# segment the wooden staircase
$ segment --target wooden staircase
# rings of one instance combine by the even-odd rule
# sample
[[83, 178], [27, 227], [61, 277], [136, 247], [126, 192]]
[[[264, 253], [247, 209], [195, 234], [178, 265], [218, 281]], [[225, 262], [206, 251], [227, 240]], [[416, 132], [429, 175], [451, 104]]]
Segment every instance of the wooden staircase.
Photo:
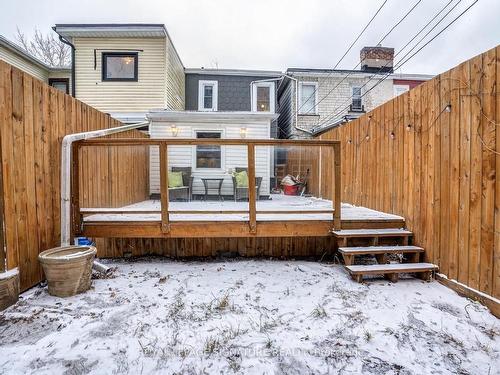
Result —
[[[420, 257], [424, 250], [423, 248], [409, 244], [413, 232], [404, 229], [394, 228], [386, 229], [352, 229], [332, 231], [333, 236], [336, 237], [339, 246], [338, 251], [343, 257], [346, 269], [354, 280], [361, 283], [364, 275], [382, 275], [392, 282], [396, 282], [402, 273], [411, 273], [424, 280], [431, 281], [433, 274], [438, 268], [436, 265], [428, 263], [420, 263]], [[362, 255], [373, 255], [378, 264], [370, 265], [355, 265], [355, 257]], [[389, 263], [388, 258], [390, 254], [403, 255], [403, 262]]]

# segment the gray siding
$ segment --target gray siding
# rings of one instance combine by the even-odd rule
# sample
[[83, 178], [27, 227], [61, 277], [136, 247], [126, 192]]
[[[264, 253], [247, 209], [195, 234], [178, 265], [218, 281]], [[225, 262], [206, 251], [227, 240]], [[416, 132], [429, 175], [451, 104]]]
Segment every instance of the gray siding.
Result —
[[[198, 110], [198, 84], [199, 80], [212, 80], [218, 82], [218, 111], [251, 111], [251, 92], [250, 85], [252, 81], [267, 79], [271, 77], [253, 76], [199, 74], [187, 73], [185, 79], [186, 91], [186, 110]], [[277, 88], [278, 81], [275, 85]]]
[[277, 111], [279, 114], [277, 121], [277, 138], [284, 139], [289, 138], [292, 134], [293, 118], [293, 114], [295, 102], [294, 94], [295, 90], [293, 89], [294, 83], [291, 79], [285, 78], [278, 90], [278, 104]]

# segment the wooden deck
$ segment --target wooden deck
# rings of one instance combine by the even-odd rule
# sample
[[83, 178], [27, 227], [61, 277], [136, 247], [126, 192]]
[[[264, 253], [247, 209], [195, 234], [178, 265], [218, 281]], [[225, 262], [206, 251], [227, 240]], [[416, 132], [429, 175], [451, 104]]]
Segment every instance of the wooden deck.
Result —
[[[271, 200], [257, 201], [256, 218], [257, 227], [255, 233], [250, 233], [248, 223], [249, 219], [248, 202], [219, 201], [169, 202], [170, 230], [167, 234], [161, 230], [161, 201], [150, 200], [119, 208], [82, 208], [82, 235], [92, 237], [151, 238], [195, 238], [218, 237], [315, 237], [330, 236], [333, 228], [331, 201], [321, 199], [279, 195], [271, 195]], [[404, 219], [398, 216], [360, 207], [342, 204], [341, 215], [342, 228], [348, 229], [365, 228], [404, 228]]]

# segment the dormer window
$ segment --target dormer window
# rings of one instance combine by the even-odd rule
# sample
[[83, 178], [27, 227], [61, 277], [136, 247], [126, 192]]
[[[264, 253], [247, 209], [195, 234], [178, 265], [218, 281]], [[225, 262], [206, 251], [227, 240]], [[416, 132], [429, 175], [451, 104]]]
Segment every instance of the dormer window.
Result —
[[257, 82], [253, 84], [252, 93], [252, 111], [257, 112], [269, 112], [274, 113], [275, 109], [275, 95], [274, 82]]
[[102, 81], [138, 81], [138, 52], [104, 52], [102, 55]]
[[213, 81], [199, 80], [198, 103], [198, 111], [217, 111], [218, 91], [218, 81]]

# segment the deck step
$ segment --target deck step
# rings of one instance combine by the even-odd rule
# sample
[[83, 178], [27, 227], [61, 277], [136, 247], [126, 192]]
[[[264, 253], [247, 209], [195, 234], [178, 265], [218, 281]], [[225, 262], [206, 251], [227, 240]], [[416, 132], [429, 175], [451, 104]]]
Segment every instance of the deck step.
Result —
[[420, 253], [424, 252], [423, 248], [416, 246], [411, 246], [405, 245], [403, 246], [376, 246], [354, 247], [341, 247], [337, 250], [342, 254], [345, 265], [353, 265], [354, 257], [360, 255], [373, 255], [376, 257], [378, 264], [387, 264], [386, 254], [410, 254], [406, 261], [413, 263], [418, 263], [420, 259]]
[[335, 230], [331, 232], [335, 237], [344, 238], [354, 238], [377, 237], [407, 237], [412, 236], [412, 232], [404, 229], [396, 228], [389, 228], [385, 229], [357, 229]]
[[341, 254], [357, 255], [382, 254], [389, 254], [412, 253], [420, 253], [425, 251], [422, 247], [414, 246], [367, 246], [363, 247], [341, 247], [338, 249]]
[[428, 281], [432, 279], [432, 273], [438, 269], [436, 265], [429, 263], [394, 263], [392, 264], [360, 265], [353, 265], [345, 266], [349, 273], [351, 274], [352, 278], [358, 282], [362, 281], [363, 276], [368, 275], [383, 275], [391, 281], [395, 283], [398, 279], [398, 275], [402, 273], [416, 273], [418, 277]]

